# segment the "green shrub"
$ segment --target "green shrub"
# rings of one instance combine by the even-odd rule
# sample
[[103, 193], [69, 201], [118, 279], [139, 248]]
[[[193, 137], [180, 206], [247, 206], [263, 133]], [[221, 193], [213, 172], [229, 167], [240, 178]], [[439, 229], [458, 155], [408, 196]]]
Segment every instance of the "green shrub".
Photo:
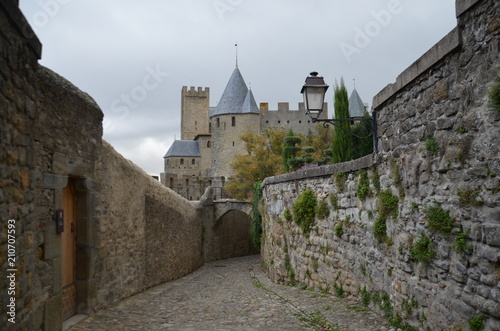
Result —
[[316, 215], [317, 215], [319, 219], [326, 219], [329, 215], [330, 211], [328, 207], [328, 203], [324, 200], [322, 200], [317, 204]]
[[381, 188], [380, 182], [380, 178], [379, 174], [378, 174], [375, 169], [372, 179], [372, 182], [374, 186], [376, 191], [379, 192], [380, 192]]
[[340, 298], [344, 298], [345, 297], [345, 293], [343, 287], [340, 285], [336, 285], [338, 284], [334, 283], [334, 289], [336, 296]]
[[484, 201], [480, 200], [477, 199], [480, 189], [478, 188], [463, 187], [458, 189], [457, 194], [459, 198], [459, 203], [463, 205], [471, 204], [472, 205], [480, 205], [484, 204]]
[[432, 239], [428, 237], [423, 233], [421, 233], [419, 240], [414, 244], [410, 250], [411, 257], [415, 260], [421, 262], [426, 266], [428, 266], [431, 259], [437, 254], [432, 247]]
[[398, 217], [398, 205], [399, 201], [398, 197], [394, 196], [390, 190], [382, 191], [379, 195], [379, 204], [378, 209], [379, 213], [379, 217], [386, 218], [391, 215], [394, 219]]
[[284, 217], [287, 221], [291, 221], [292, 219], [293, 218], [291, 213], [289, 209], [285, 209], [284, 213]]
[[450, 217], [449, 212], [444, 210], [443, 210], [441, 206], [431, 206], [424, 210], [425, 215], [425, 219], [430, 230], [444, 234], [450, 234], [453, 228], [454, 219]]
[[342, 236], [344, 232], [343, 229], [343, 225], [341, 221], [340, 223], [336, 225], [335, 230], [335, 234], [339, 237], [341, 237]]
[[434, 137], [428, 137], [425, 141], [425, 145], [426, 149], [430, 154], [434, 156], [438, 155], [439, 150], [439, 146], [436, 141]]
[[331, 193], [329, 196], [331, 205], [334, 210], [338, 210], [339, 209], [338, 202], [338, 198], [335, 194]]
[[296, 222], [303, 231], [304, 234], [308, 234], [313, 226], [315, 219], [315, 214], [317, 202], [316, 196], [312, 190], [305, 190], [296, 200], [292, 208], [294, 221]]
[[253, 197], [252, 204], [251, 221], [250, 232], [253, 244], [255, 248], [259, 251], [261, 246], [262, 224], [262, 219], [261, 215], [259, 211], [259, 205], [262, 195], [261, 182], [256, 182], [253, 186]]
[[359, 177], [358, 186], [356, 191], [359, 199], [362, 200], [370, 195], [369, 179], [366, 171], [362, 169], [361, 168], [358, 172]]
[[372, 232], [375, 239], [380, 242], [384, 242], [385, 241], [387, 237], [387, 232], [386, 234], [387, 229], [386, 220], [383, 218], [379, 217], [374, 223]]
[[470, 249], [472, 247], [467, 243], [467, 239], [471, 229], [467, 229], [464, 233], [462, 226], [460, 226], [460, 230], [459, 232], [455, 234], [455, 243], [452, 247], [452, 249], [462, 255], [464, 255], [466, 251]]
[[500, 77], [496, 77], [495, 82], [495, 83], [491, 88], [488, 95], [490, 100], [489, 101], [489, 107], [495, 111], [500, 113]]
[[344, 185], [347, 179], [347, 173], [341, 172], [334, 174], [335, 183], [337, 188], [338, 193], [342, 193], [344, 188]]
[[479, 315], [477, 316], [471, 317], [468, 321], [471, 331], [483, 331], [484, 329], [484, 317], [483, 315]]
[[370, 292], [366, 290], [366, 286], [364, 286], [361, 290], [360, 292], [361, 300], [364, 306], [368, 306], [370, 304], [371, 300], [371, 294]]

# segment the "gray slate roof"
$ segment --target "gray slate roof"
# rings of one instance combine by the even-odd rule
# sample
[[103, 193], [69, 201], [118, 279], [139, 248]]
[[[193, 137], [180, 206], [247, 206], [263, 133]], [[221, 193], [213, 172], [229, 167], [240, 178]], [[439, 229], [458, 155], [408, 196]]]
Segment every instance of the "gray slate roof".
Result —
[[226, 114], [251, 113], [255, 113], [259, 114], [260, 112], [255, 101], [253, 94], [248, 88], [237, 66], [233, 72], [228, 82], [220, 100], [216, 108], [212, 110], [210, 116], [214, 116]]
[[190, 140], [175, 140], [163, 158], [170, 157], [201, 157], [198, 141]]
[[356, 90], [357, 89], [353, 89], [353, 91], [350, 96], [349, 99], [349, 111], [350, 117], [362, 117], [364, 116], [365, 108], [363, 103], [359, 95]]

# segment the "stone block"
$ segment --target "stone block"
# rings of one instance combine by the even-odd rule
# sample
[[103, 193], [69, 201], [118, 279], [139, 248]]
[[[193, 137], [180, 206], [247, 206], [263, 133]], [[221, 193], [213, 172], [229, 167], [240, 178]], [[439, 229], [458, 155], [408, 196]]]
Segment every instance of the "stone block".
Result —
[[500, 247], [500, 224], [485, 224], [483, 227], [483, 232], [485, 240], [487, 244], [493, 246]]
[[44, 325], [44, 329], [48, 331], [57, 331], [62, 329], [62, 312], [61, 307], [62, 299], [61, 294], [53, 296], [45, 301], [45, 306], [44, 313], [45, 311]]
[[499, 262], [500, 260], [500, 248], [493, 247], [485, 244], [477, 243], [474, 248], [475, 255], [480, 258], [483, 258], [495, 263]]
[[58, 175], [49, 173], [45, 173], [43, 177], [43, 188], [50, 189], [61, 189], [67, 186], [68, 178], [68, 176], [64, 175]]
[[45, 224], [45, 236], [44, 255], [44, 259], [51, 260], [55, 258], [59, 258], [61, 255], [61, 236], [56, 233], [56, 225], [54, 219], [49, 219]]

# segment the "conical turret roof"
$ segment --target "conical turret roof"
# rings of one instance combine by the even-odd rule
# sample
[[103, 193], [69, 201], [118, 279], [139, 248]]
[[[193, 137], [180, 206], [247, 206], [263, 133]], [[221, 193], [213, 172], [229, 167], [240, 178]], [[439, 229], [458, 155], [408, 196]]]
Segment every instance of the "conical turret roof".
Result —
[[360, 97], [355, 88], [354, 88], [349, 98], [349, 113], [350, 117], [362, 117], [364, 116], [365, 108], [363, 103]]
[[241, 113], [260, 113], [260, 111], [255, 100], [251, 89], [249, 89], [246, 95], [245, 99], [241, 108]]
[[226, 114], [251, 113], [260, 113], [252, 93], [248, 88], [241, 74], [240, 70], [236, 66], [228, 82], [220, 100], [217, 106], [210, 116], [216, 116]]

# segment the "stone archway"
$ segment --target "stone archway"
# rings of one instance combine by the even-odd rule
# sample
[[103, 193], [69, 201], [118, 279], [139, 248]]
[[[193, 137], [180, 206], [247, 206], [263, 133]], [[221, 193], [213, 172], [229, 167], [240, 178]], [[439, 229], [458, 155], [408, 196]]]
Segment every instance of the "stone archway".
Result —
[[238, 210], [231, 210], [226, 213], [216, 221], [214, 230], [215, 238], [218, 238], [218, 243], [220, 259], [225, 259], [229, 258], [249, 255], [258, 253], [256, 249], [253, 246], [250, 234], [250, 217], [245, 213]]

